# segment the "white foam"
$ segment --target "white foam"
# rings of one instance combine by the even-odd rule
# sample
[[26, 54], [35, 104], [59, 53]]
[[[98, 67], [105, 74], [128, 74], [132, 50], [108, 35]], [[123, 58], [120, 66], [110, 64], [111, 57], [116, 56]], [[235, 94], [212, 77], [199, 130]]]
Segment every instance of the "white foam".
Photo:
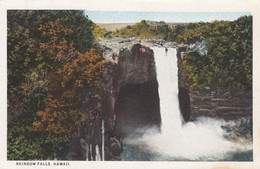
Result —
[[178, 93], [177, 64], [176, 49], [170, 48], [167, 53], [164, 48], [153, 47], [157, 72], [157, 78], [159, 85], [160, 108], [162, 123], [161, 132], [152, 128], [148, 129], [142, 129], [145, 134], [140, 138], [134, 139], [130, 137], [124, 141], [128, 144], [144, 145], [150, 151], [175, 158], [182, 158], [192, 160], [215, 160], [223, 158], [226, 153], [245, 149], [249, 149], [253, 148], [248, 145], [242, 146], [226, 140], [223, 137], [224, 132], [220, 126], [225, 122], [207, 118], [203, 118], [195, 122], [189, 122], [182, 126], [182, 117], [179, 108]]

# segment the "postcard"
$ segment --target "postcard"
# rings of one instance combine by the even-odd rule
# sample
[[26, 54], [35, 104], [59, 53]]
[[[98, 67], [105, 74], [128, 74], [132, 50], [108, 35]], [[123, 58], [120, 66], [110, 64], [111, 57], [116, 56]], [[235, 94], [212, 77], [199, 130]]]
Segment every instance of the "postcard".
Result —
[[251, 169], [259, 167], [259, 127], [258, 117], [259, 81], [257, 76], [259, 60], [258, 55], [259, 1], [179, 1], [137, 0], [109, 1], [100, 0], [94, 1], [1, 1], [1, 88], [2, 92], [1, 101], [1, 168], [152, 168]]

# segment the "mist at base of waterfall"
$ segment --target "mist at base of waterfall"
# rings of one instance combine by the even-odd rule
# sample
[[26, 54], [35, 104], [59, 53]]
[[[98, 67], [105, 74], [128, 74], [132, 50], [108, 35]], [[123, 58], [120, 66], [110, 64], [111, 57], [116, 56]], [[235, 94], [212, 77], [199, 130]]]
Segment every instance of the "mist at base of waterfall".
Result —
[[156, 161], [160, 160], [171, 161], [252, 161], [253, 158], [252, 145], [251, 143], [246, 142], [246, 140], [240, 139], [236, 141], [232, 141], [226, 140], [223, 136], [227, 133], [220, 127], [228, 122], [213, 119], [211, 118], [201, 118], [194, 122], [189, 122], [183, 125], [180, 130], [172, 130], [165, 133], [158, 130], [158, 128], [144, 128], [136, 130], [134, 134], [124, 139], [123, 144], [124, 145], [122, 159], [128, 161]]
[[153, 47], [156, 69], [158, 84], [159, 85], [158, 90], [160, 100], [161, 128], [149, 127], [135, 130], [129, 137], [124, 139], [122, 160], [151, 161], [149, 160], [185, 161], [189, 160], [194, 161], [236, 161], [236, 159], [242, 161], [251, 161], [252, 157], [252, 143], [248, 142], [248, 140], [240, 138], [236, 140], [227, 140], [225, 136], [228, 134], [221, 127], [230, 122], [227, 122], [210, 118], [200, 118], [193, 122], [182, 124], [182, 117], [179, 109], [178, 90], [178, 78], [177, 53], [175, 48], [170, 48], [166, 49], [162, 47]]

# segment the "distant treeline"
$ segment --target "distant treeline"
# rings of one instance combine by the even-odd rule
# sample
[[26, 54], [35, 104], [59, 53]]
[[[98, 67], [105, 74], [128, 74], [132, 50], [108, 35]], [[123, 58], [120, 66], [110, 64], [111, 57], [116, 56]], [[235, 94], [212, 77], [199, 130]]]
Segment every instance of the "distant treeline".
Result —
[[151, 26], [148, 21], [144, 20], [131, 26], [128, 26], [112, 32], [107, 32], [103, 34], [105, 38], [114, 37], [133, 37], [148, 38], [153, 37], [162, 38], [167, 41], [173, 41], [179, 43], [192, 44], [196, 42], [202, 42], [206, 50], [202, 52], [198, 50], [190, 51], [186, 52], [185, 56], [180, 64], [180, 68], [184, 71], [188, 79], [191, 88], [201, 88], [206, 86], [215, 88], [236, 89], [252, 89], [252, 16], [243, 16], [234, 21], [216, 21], [204, 23], [193, 23], [178, 25], [172, 28], [167, 24], [158, 24], [158, 26]]
[[7, 26], [8, 30], [7, 34], [8, 50], [7, 56], [8, 66], [8, 135], [7, 156], [9, 160], [48, 159], [65, 159], [66, 151], [70, 141], [71, 132], [76, 129], [82, 119], [81, 105], [83, 96], [82, 95], [83, 91], [88, 87], [97, 86], [103, 71], [104, 60], [100, 51], [93, 45], [94, 37], [92, 33], [94, 26], [93, 22], [84, 15], [84, 11], [73, 10], [69, 11], [57, 10], [9, 10], [7, 13]]

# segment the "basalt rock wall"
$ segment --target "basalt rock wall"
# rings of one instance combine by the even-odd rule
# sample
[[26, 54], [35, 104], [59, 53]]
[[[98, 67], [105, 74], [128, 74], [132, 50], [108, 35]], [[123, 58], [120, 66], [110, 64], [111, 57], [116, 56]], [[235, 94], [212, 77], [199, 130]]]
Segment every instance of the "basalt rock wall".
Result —
[[[67, 158], [71, 160], [96, 160], [96, 151], [102, 156], [101, 146], [102, 140], [101, 134], [102, 120], [104, 118], [105, 130], [105, 160], [119, 160], [122, 152], [122, 139], [133, 131], [135, 128], [154, 125], [159, 127], [161, 122], [159, 104], [158, 86], [155, 67], [153, 51], [149, 48], [136, 43], [120, 49], [118, 53], [112, 53], [106, 64], [103, 77], [99, 88], [89, 88], [84, 91], [84, 96], [82, 104], [83, 120], [78, 129], [73, 132], [69, 153]], [[105, 51], [111, 51], [113, 50], [106, 47]]]
[[158, 87], [158, 83], [156, 77], [156, 73], [153, 52], [150, 48], [142, 46], [139, 44], [135, 44], [130, 51], [126, 49], [121, 50], [119, 54], [118, 70], [115, 79], [119, 80], [120, 87], [114, 109], [117, 117], [115, 121], [115, 128], [117, 133], [122, 136], [126, 136], [132, 133], [130, 132], [136, 128], [152, 125], [156, 125], [159, 126], [161, 121], [160, 114], [159, 102]]
[[[179, 94], [178, 92], [179, 104], [180, 110], [182, 114], [183, 118], [184, 121], [186, 122], [190, 121], [191, 115], [190, 90], [188, 84], [187, 79], [183, 71], [179, 68], [178, 69], [178, 82]], [[184, 51], [185, 52], [186, 52], [188, 48], [187, 46], [180, 46], [176, 48], [177, 52], [177, 59], [179, 64], [183, 58]]]

